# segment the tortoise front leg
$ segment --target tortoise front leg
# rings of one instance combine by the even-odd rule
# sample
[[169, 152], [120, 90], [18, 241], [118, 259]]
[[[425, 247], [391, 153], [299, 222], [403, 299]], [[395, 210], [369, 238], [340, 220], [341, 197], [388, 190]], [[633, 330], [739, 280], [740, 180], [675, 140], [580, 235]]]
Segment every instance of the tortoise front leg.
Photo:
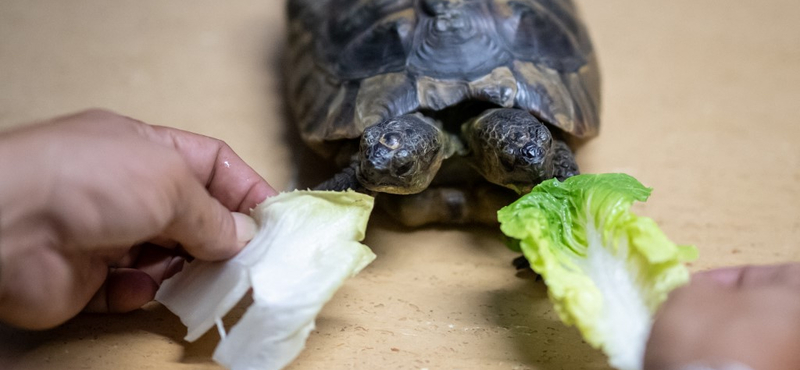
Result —
[[552, 159], [553, 165], [553, 176], [560, 181], [563, 181], [568, 178], [580, 174], [579, 169], [573, 153], [569, 146], [563, 141], [555, 139], [553, 141], [553, 155]]
[[345, 191], [346, 190], [351, 189], [358, 192], [373, 195], [375, 193], [370, 191], [358, 182], [356, 173], [358, 165], [358, 160], [356, 157], [347, 168], [346, 167], [336, 174], [331, 178], [316, 186], [313, 190]]

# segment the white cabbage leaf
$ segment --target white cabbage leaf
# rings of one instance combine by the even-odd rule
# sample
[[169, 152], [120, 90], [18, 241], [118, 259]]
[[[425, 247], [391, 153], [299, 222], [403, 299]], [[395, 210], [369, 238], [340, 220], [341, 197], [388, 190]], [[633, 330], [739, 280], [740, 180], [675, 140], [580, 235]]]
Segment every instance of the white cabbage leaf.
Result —
[[221, 319], [242, 299], [249, 289], [253, 289], [253, 303], [227, 335], [222, 331], [222, 338], [213, 355], [215, 361], [232, 369], [281, 369], [294, 360], [304, 347], [306, 338], [313, 329], [315, 317], [345, 281], [366, 267], [376, 257], [369, 248], [358, 241], [363, 240], [374, 198], [355, 192], [309, 191], [294, 191], [271, 197], [251, 211], [259, 226], [259, 231], [253, 240], [234, 258], [219, 262], [194, 261], [173, 277], [164, 281], [155, 298], [177, 315], [188, 328], [185, 340], [193, 342], [216, 324], [221, 328]]

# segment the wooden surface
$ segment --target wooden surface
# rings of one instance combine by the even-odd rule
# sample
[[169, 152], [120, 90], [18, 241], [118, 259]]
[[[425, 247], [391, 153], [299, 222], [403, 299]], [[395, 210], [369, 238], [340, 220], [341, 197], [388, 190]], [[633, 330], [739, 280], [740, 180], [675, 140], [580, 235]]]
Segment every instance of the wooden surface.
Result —
[[[598, 49], [603, 77], [603, 124], [601, 136], [582, 147], [578, 158], [584, 172], [628, 172], [656, 190], [648, 203], [636, 207], [637, 212], [654, 218], [674, 241], [698, 245], [701, 255], [693, 270], [734, 264], [800, 261], [800, 127], [796, 113], [800, 98], [800, 3], [794, 0], [681, 0], [677, 1], [583, 0], [580, 4]], [[152, 123], [183, 128], [224, 139], [277, 189], [291, 189], [298, 174], [310, 169], [298, 164], [293, 135], [286, 125], [280, 91], [280, 57], [285, 36], [282, 2], [270, 0], [210, 1], [87, 1], [3, 0], [0, 4], [0, 129], [90, 107], [104, 107]], [[525, 274], [516, 275], [509, 262], [515, 255], [505, 249], [496, 230], [488, 228], [428, 228], [414, 231], [395, 227], [386, 218], [376, 214], [369, 227], [367, 241], [379, 258], [357, 277], [348, 282], [323, 311], [303, 353], [291, 369], [569, 369], [606, 369], [604, 358], [581, 341], [576, 331], [559, 324], [547, 301], [544, 287]], [[111, 316], [81, 316], [59, 328], [47, 332], [26, 333], [0, 328], [1, 367], [27, 369], [195, 369], [218, 368], [209, 359], [217, 338], [210, 333], [194, 344], [181, 341], [186, 329], [162, 306], [154, 304], [132, 314]]]

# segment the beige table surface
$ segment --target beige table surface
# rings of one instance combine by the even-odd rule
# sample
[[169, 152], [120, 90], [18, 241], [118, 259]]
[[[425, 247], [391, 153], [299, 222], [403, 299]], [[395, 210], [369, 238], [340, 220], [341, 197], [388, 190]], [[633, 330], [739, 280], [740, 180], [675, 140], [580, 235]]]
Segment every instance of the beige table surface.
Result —
[[[800, 260], [800, 118], [800, 3], [795, 0], [683, 0], [677, 1], [579, 0], [596, 43], [604, 80], [602, 135], [582, 148], [578, 158], [584, 172], [628, 172], [656, 190], [648, 203], [636, 208], [639, 213], [655, 218], [674, 241], [696, 244], [702, 253], [692, 270], [728, 265]], [[224, 139], [277, 188], [286, 191], [307, 167], [298, 166], [280, 95], [280, 57], [285, 36], [282, 0], [201, 1], [3, 0], [0, 4], [0, 129], [90, 107], [105, 107], [149, 122], [187, 129]], [[575, 330], [561, 326], [553, 313], [543, 286], [526, 275], [516, 275], [509, 263], [515, 254], [505, 249], [496, 230], [476, 228], [428, 228], [414, 231], [395, 227], [384, 217], [375, 214], [366, 239], [379, 258], [345, 286], [324, 309], [302, 355], [290, 367], [294, 369], [606, 369], [604, 357], [584, 344]], [[128, 315], [79, 317], [55, 330], [30, 334], [0, 329], [1, 368], [66, 369], [201, 369], [218, 367], [209, 359], [217, 338], [213, 332], [194, 344], [181, 341], [185, 332], [178, 320], [161, 306], [154, 304]]]

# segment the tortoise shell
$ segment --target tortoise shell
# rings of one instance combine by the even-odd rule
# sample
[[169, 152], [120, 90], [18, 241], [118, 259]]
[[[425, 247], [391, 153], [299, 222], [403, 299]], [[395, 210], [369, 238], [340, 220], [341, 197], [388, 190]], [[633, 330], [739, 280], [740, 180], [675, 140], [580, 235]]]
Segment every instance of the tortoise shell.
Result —
[[599, 127], [600, 82], [597, 64], [591, 41], [572, 1], [567, 0], [289, 0], [288, 101], [304, 140], [321, 154], [329, 156], [336, 154], [340, 142], [359, 138], [366, 127], [407, 113], [440, 111], [471, 101], [484, 102], [493, 106], [524, 109], [551, 126], [572, 137], [589, 138], [597, 135]]

